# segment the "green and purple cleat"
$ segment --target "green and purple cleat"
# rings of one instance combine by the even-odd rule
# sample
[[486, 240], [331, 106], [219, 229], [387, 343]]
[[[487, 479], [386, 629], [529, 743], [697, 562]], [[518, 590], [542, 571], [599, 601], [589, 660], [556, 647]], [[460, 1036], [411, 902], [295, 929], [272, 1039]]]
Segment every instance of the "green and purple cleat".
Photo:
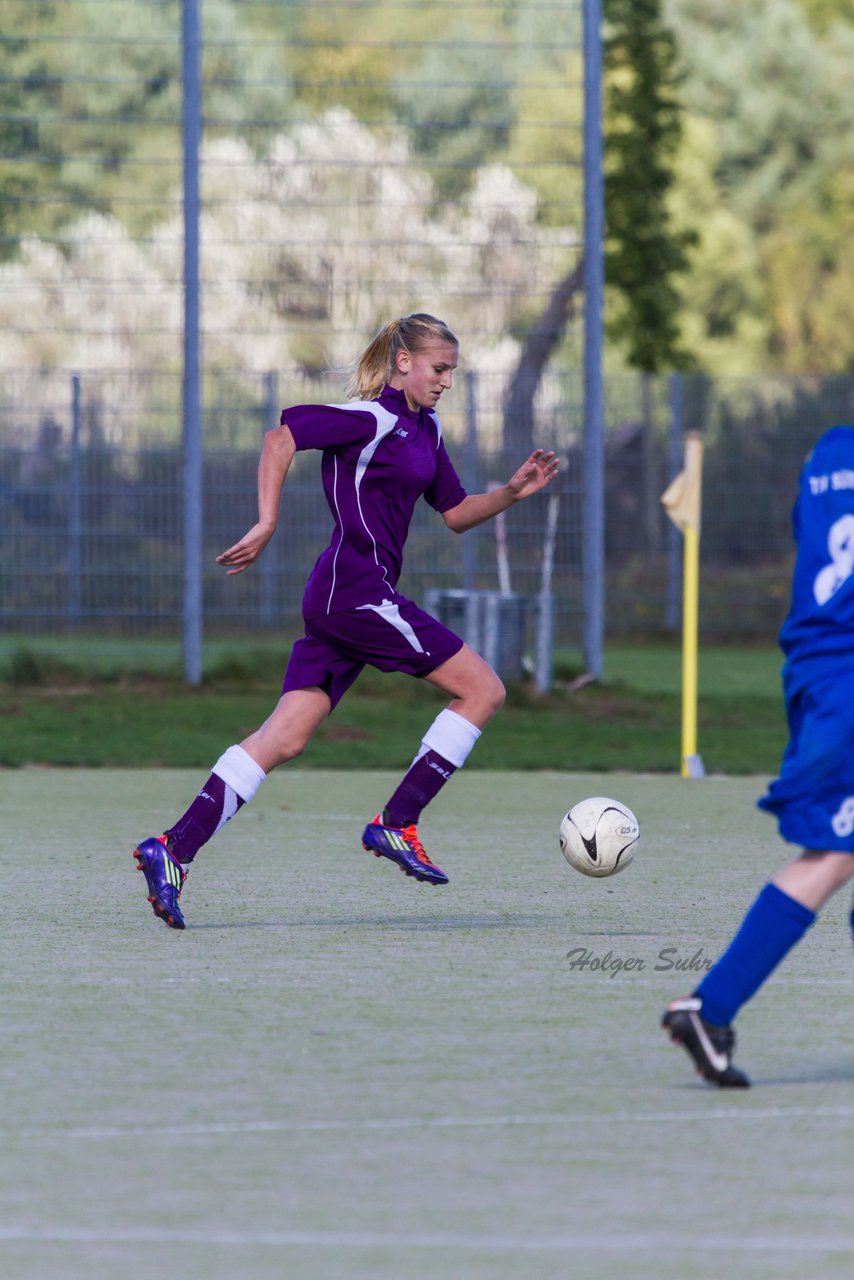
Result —
[[420, 881], [431, 884], [448, 884], [449, 877], [431, 861], [419, 840], [415, 823], [399, 828], [384, 825], [381, 816], [378, 816], [366, 826], [362, 836], [363, 847], [378, 857], [384, 857], [396, 863], [404, 873]]
[[141, 842], [134, 852], [138, 870], [144, 873], [148, 889], [148, 899], [156, 916], [174, 929], [185, 929], [185, 921], [179, 906], [179, 901], [186, 873], [181, 865], [168, 849], [165, 836], [148, 838]]

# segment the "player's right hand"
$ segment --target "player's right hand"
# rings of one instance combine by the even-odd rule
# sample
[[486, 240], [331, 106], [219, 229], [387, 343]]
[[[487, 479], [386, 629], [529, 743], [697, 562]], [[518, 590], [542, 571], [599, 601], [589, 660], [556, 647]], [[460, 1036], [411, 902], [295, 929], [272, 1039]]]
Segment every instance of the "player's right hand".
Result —
[[257, 522], [239, 541], [216, 558], [216, 563], [227, 568], [228, 576], [242, 572], [255, 562], [272, 537], [274, 530]]

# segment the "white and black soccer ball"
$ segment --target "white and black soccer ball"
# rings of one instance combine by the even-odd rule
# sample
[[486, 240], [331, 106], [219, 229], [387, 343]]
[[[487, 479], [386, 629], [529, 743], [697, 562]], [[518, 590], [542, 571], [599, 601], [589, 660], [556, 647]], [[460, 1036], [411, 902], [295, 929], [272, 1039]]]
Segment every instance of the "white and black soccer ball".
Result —
[[625, 804], [607, 797], [590, 797], [579, 802], [570, 809], [561, 822], [559, 836], [561, 850], [568, 863], [583, 874], [594, 877], [606, 877], [623, 870], [631, 863], [639, 846], [639, 827], [636, 817]]

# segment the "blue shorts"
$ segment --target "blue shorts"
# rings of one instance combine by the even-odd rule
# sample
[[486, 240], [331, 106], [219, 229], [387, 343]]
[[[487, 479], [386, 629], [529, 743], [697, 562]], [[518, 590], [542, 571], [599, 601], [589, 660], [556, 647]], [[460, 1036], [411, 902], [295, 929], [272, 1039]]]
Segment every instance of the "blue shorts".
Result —
[[282, 688], [282, 693], [317, 685], [328, 694], [334, 708], [367, 664], [386, 672], [400, 672], [419, 677], [428, 675], [464, 647], [461, 638], [405, 597], [396, 593], [378, 605], [369, 605], [305, 620], [306, 635], [293, 645]]
[[780, 766], [780, 775], [757, 803], [760, 808], [776, 815], [781, 836], [788, 841], [814, 851], [834, 851], [854, 853], [854, 675], [846, 673], [831, 680], [825, 679], [799, 691], [789, 702], [787, 708], [790, 738]]

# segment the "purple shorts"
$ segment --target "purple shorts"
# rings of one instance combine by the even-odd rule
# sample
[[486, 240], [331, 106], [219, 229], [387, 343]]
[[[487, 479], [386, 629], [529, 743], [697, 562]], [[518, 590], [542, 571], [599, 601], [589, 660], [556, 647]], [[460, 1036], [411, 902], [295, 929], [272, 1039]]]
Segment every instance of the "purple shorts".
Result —
[[367, 664], [385, 672], [400, 672], [419, 677], [428, 675], [463, 648], [462, 639], [408, 599], [396, 593], [393, 598], [378, 605], [368, 605], [305, 620], [306, 635], [294, 644], [284, 678], [282, 693], [318, 685], [328, 694], [334, 708]]

